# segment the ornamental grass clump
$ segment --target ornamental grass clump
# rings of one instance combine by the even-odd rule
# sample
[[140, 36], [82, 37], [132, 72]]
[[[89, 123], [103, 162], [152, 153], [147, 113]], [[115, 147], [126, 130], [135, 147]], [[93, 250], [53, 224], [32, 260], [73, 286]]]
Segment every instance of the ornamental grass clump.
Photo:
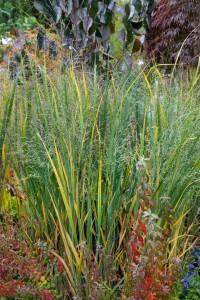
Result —
[[[32, 81], [24, 80], [23, 84], [17, 86], [12, 108], [12, 114], [6, 130], [6, 137], [3, 141], [4, 153], [10, 160], [14, 173], [14, 178], [4, 177], [4, 186], [14, 187], [20, 204], [20, 213], [26, 217], [29, 227], [25, 229], [27, 237], [35, 244], [39, 239], [47, 241], [54, 250], [52, 254], [58, 259], [59, 268], [65, 278], [64, 289], [66, 300], [79, 295], [85, 300], [93, 293], [97, 300], [101, 291], [112, 299], [117, 282], [106, 275], [106, 257], [113, 262], [113, 269], [123, 278], [124, 272], [130, 293], [134, 292], [132, 281], [137, 288], [146, 286], [149, 297], [167, 297], [173, 282], [173, 269], [170, 264], [176, 256], [182, 258], [195, 241], [197, 226], [196, 220], [198, 203], [199, 145], [199, 131], [200, 117], [199, 104], [198, 73], [187, 82], [187, 78], [164, 78], [158, 68], [154, 67], [147, 71], [143, 69], [140, 74], [132, 71], [128, 74], [114, 73], [108, 78], [98, 76], [96, 70], [91, 74], [89, 70], [68, 69], [61, 75], [48, 75], [45, 68], [41, 80], [32, 75]], [[130, 236], [128, 268], [124, 270], [124, 257], [130, 223], [133, 229]], [[143, 156], [148, 157], [147, 174], [141, 174], [137, 161]], [[133, 267], [144, 268], [143, 277], [132, 276]], [[89, 254], [89, 259], [84, 249], [79, 246], [84, 244]], [[96, 273], [94, 283], [92, 272]], [[149, 270], [155, 275], [153, 279]]]

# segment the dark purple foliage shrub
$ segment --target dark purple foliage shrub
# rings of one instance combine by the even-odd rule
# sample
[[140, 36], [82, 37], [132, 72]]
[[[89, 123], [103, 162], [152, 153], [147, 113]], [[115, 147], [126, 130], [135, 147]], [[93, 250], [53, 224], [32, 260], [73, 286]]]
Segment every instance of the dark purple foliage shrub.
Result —
[[192, 66], [196, 66], [198, 63], [200, 44], [200, 0], [173, 0], [175, 1], [167, 0], [158, 0], [156, 6], [154, 13], [150, 18], [149, 23], [150, 28], [146, 36], [146, 49], [151, 59], [155, 59], [156, 63], [161, 63], [174, 64], [176, 61], [186, 67]]

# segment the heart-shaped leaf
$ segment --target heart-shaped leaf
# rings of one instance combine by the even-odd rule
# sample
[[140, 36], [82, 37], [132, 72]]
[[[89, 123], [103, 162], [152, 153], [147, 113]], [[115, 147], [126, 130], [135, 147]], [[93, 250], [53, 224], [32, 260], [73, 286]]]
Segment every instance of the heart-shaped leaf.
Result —
[[26, 43], [25, 34], [20, 32], [19, 35], [19, 37], [15, 40], [13, 44], [16, 49], [21, 50], [23, 49]]
[[[59, 0], [59, 5], [63, 12], [67, 14], [68, 12], [67, 7], [66, 9], [65, 1], [63, 0]], [[69, 0], [68, 3], [70, 2]]]
[[62, 14], [62, 10], [59, 6], [55, 6], [54, 9], [56, 13], [56, 23], [58, 23], [61, 18]]
[[91, 35], [96, 31], [97, 25], [93, 22], [92, 26], [89, 28], [88, 34]]
[[98, 11], [98, 5], [97, 1], [92, 1], [91, 6], [89, 10], [89, 14], [91, 18], [94, 18], [96, 15]]
[[140, 0], [133, 0], [132, 2], [135, 7], [136, 10], [138, 11], [142, 9], [142, 1]]
[[134, 6], [130, 4], [130, 11], [128, 19], [129, 21], [134, 15], [135, 11], [135, 7]]
[[86, 32], [88, 32], [88, 31], [92, 25], [93, 23], [93, 21], [91, 17], [86, 16], [83, 21], [83, 27]]
[[68, 7], [67, 11], [68, 15], [70, 15], [73, 9], [73, 1], [72, 0], [68, 0]]
[[139, 39], [135, 39], [133, 45], [132, 49], [132, 53], [138, 52], [141, 48], [141, 43]]
[[133, 64], [133, 61], [131, 55], [126, 55], [122, 63], [121, 68], [122, 71], [127, 71], [127, 70], [132, 68]]
[[136, 30], [138, 30], [142, 27], [143, 23], [142, 21], [136, 22], [132, 21], [131, 23], [132, 27]]
[[99, 29], [101, 33], [102, 37], [102, 41], [107, 41], [109, 39], [110, 35], [110, 29], [107, 25], [106, 27], [104, 26]]
[[120, 30], [120, 32], [118, 34], [118, 39], [123, 43], [124, 43], [126, 35], [125, 30], [124, 29]]

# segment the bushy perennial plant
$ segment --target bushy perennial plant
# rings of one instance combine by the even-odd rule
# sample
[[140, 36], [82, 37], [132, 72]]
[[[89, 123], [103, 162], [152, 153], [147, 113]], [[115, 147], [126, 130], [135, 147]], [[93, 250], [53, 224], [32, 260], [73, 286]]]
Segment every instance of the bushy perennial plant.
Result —
[[[18, 297], [25, 299], [55, 300], [54, 294], [56, 275], [52, 276], [53, 258], [48, 251], [43, 251], [39, 247], [36, 251], [30, 248], [25, 240], [19, 237], [18, 227], [13, 222], [12, 215], [1, 211], [0, 240], [0, 297], [3, 297], [11, 299], [15, 299]], [[56, 267], [55, 265], [55, 272], [57, 272]]]

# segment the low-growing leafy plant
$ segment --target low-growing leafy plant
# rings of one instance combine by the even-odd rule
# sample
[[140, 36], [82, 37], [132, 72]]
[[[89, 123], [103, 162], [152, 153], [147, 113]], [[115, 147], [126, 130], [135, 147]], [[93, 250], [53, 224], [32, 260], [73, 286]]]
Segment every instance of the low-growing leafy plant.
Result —
[[[53, 268], [52, 257], [48, 251], [41, 250], [41, 248], [37, 248], [37, 252], [30, 248], [19, 232], [20, 223], [17, 225], [13, 223], [12, 215], [5, 212], [1, 211], [0, 216], [1, 221], [0, 228], [0, 297], [5, 297], [11, 299], [15, 299], [19, 297], [23, 299], [33, 299], [52, 300], [57, 299], [53, 296], [55, 293], [55, 287], [56, 273], [53, 276], [52, 272]], [[55, 265], [55, 272], [57, 271]]]
[[180, 296], [179, 295], [179, 299], [188, 299], [198, 300], [200, 296], [200, 249], [196, 247], [192, 251], [192, 255], [190, 259], [190, 264], [188, 265], [187, 272], [182, 280], [182, 292]]

